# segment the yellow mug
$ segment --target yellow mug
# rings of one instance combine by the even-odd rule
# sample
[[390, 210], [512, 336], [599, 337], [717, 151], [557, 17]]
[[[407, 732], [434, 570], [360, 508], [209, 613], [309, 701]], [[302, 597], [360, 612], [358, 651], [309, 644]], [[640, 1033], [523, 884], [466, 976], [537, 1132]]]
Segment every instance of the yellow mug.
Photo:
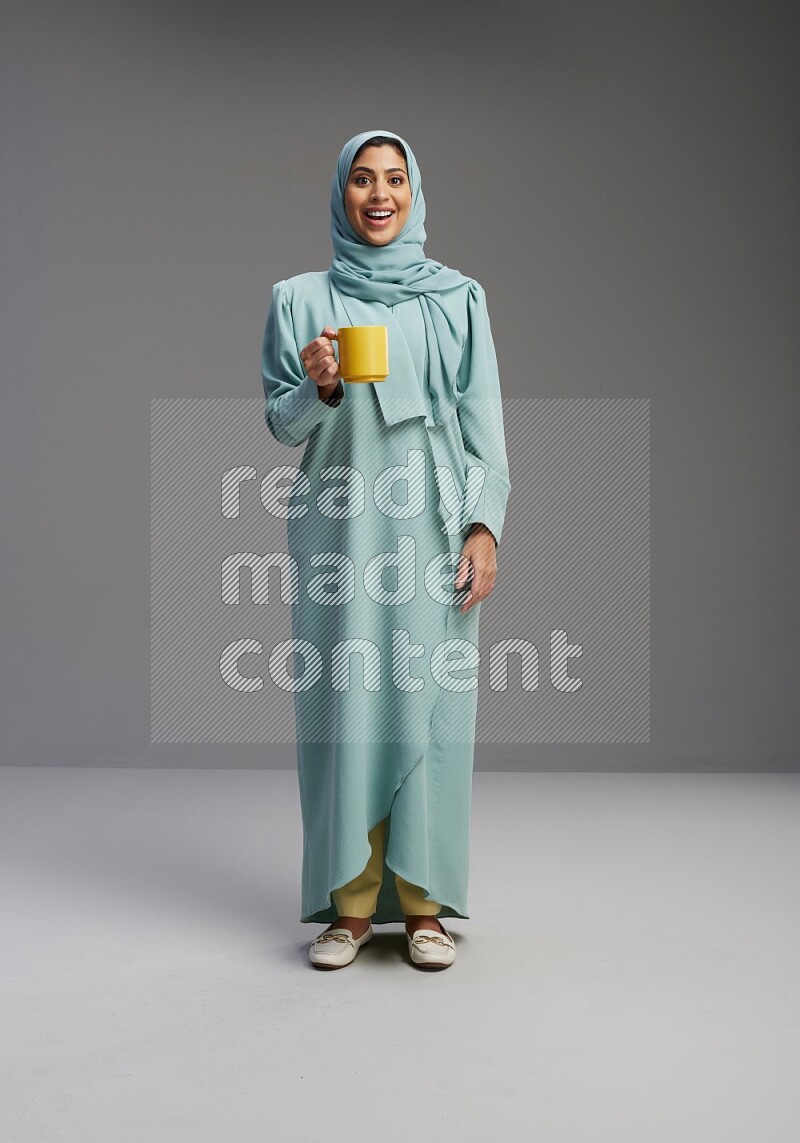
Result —
[[372, 382], [385, 381], [389, 375], [388, 352], [388, 326], [351, 326], [338, 329], [339, 369], [341, 379], [346, 382]]

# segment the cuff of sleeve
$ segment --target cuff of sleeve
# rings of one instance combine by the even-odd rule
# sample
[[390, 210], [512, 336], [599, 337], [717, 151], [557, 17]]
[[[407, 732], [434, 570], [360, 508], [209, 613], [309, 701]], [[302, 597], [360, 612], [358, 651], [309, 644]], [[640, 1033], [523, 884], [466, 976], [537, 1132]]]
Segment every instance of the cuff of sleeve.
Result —
[[311, 432], [328, 418], [335, 415], [334, 411], [335, 407], [319, 397], [318, 386], [307, 374], [300, 383], [289, 392], [283, 395], [274, 415], [275, 420], [298, 444], [307, 439]]
[[332, 407], [338, 407], [342, 400], [344, 395], [344, 387], [340, 378], [336, 390], [327, 398], [323, 398], [324, 403]]
[[483, 523], [493, 534], [496, 545], [499, 545], [503, 528], [510, 485], [508, 481], [490, 469], [487, 469], [481, 494], [466, 523], [468, 531], [474, 523]]

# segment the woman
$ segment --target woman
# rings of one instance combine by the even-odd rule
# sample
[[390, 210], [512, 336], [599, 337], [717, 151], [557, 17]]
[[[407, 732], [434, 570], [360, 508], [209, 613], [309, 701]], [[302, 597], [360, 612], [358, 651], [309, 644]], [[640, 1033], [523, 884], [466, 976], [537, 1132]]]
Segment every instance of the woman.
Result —
[[[327, 272], [304, 273], [274, 284], [261, 359], [268, 427], [278, 441], [305, 447], [288, 503], [287, 541], [299, 577], [292, 598], [292, 633], [302, 661], [293, 673], [298, 771], [304, 835], [301, 922], [331, 922], [308, 949], [315, 967], [343, 967], [373, 935], [372, 924], [405, 920], [411, 961], [437, 969], [453, 963], [456, 946], [437, 916], [466, 918], [471, 791], [477, 700], [477, 652], [480, 605], [496, 584], [496, 557], [510, 488], [497, 367], [483, 288], [474, 280], [425, 256], [425, 206], [419, 169], [409, 144], [390, 131], [357, 134], [341, 149], [331, 191], [332, 266]], [[383, 324], [389, 331], [389, 377], [383, 382], [342, 385], [333, 345], [339, 327]]]

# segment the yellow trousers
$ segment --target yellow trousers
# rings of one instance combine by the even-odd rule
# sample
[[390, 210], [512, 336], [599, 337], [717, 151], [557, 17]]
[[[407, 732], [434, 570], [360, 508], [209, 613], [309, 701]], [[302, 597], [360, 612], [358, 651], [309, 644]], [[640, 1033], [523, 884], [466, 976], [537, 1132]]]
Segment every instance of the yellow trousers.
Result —
[[[339, 916], [369, 918], [374, 914], [382, 879], [385, 821], [380, 821], [368, 834], [371, 847], [371, 856], [363, 872], [346, 884], [331, 891]], [[403, 912], [407, 915], [436, 915], [442, 907], [439, 903], [425, 898], [421, 887], [414, 885], [396, 874], [395, 880]]]

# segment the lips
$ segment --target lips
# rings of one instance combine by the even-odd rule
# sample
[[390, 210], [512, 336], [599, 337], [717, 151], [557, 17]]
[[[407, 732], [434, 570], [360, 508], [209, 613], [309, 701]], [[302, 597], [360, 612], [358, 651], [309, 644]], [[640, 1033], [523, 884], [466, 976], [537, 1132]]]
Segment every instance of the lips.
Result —
[[373, 230], [386, 229], [392, 221], [394, 216], [395, 211], [390, 211], [390, 213], [382, 217], [371, 217], [365, 210], [362, 215], [365, 218], [368, 228]]

